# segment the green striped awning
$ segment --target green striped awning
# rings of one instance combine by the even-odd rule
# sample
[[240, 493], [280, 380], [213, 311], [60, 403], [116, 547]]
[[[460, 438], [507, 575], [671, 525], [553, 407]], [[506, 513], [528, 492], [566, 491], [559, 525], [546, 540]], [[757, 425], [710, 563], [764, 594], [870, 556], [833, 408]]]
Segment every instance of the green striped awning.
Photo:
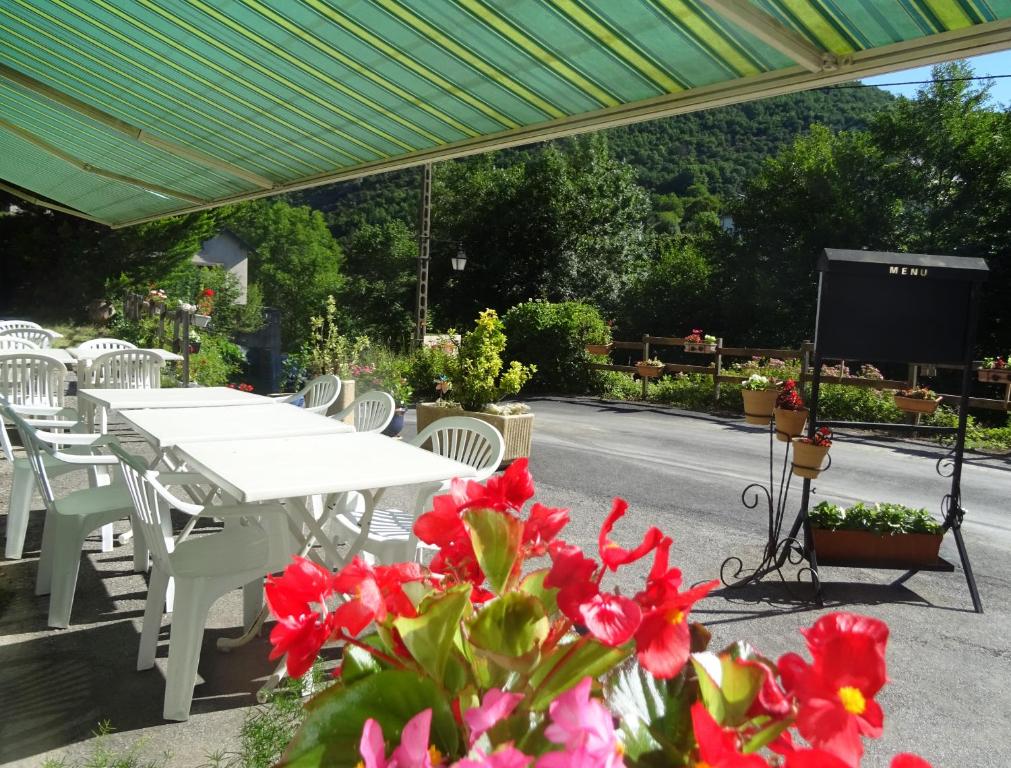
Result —
[[0, 0], [0, 187], [115, 226], [439, 159], [793, 91], [930, 62], [1011, 47], [1011, 0], [152, 0]]

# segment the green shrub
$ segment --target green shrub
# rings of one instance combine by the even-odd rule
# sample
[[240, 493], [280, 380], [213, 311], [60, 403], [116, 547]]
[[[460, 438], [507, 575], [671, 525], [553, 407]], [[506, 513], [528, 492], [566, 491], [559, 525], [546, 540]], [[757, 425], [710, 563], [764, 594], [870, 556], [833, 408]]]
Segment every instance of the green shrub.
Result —
[[615, 371], [602, 371], [597, 379], [593, 384], [593, 392], [606, 399], [625, 400], [635, 400], [641, 396], [641, 386], [638, 382], [633, 380], [629, 374]]
[[602, 356], [590, 356], [584, 348], [587, 343], [607, 343], [611, 341], [610, 329], [594, 306], [576, 301], [553, 303], [537, 300], [519, 304], [508, 310], [502, 318], [508, 340], [506, 352], [508, 357], [522, 363], [535, 365], [537, 371], [530, 383], [532, 389], [561, 393], [585, 393], [591, 390], [596, 373], [587, 366], [592, 361], [607, 361]]
[[678, 374], [663, 376], [649, 384], [647, 398], [651, 402], [663, 403], [691, 410], [709, 410], [713, 407], [714, 389], [714, 383], [712, 377], [704, 374]]
[[819, 389], [818, 419], [851, 421], [901, 423], [904, 419], [904, 414], [895, 404], [892, 392], [838, 385], [823, 384]]
[[474, 329], [463, 335], [459, 355], [451, 369], [451, 377], [453, 384], [452, 398], [469, 411], [481, 411], [488, 405], [518, 393], [536, 371], [536, 366], [525, 366], [514, 360], [506, 366], [502, 358], [507, 343], [502, 321], [494, 310], [488, 309], [479, 314]]
[[223, 386], [240, 373], [245, 362], [245, 358], [240, 347], [219, 335], [205, 333], [202, 337], [200, 352], [190, 355], [190, 380], [204, 386]]
[[424, 347], [412, 353], [407, 362], [406, 376], [408, 384], [412, 389], [415, 397], [418, 401], [422, 401], [434, 399], [436, 395], [434, 382], [441, 377], [449, 378], [452, 368], [455, 363], [455, 356], [449, 354], [440, 347]]

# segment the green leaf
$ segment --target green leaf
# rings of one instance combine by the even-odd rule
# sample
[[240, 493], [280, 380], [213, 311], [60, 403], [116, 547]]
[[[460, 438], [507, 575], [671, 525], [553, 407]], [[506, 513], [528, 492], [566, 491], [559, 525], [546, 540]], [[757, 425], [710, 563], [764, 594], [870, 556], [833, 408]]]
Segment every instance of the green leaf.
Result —
[[516, 565], [522, 541], [523, 523], [508, 513], [490, 509], [469, 509], [463, 515], [469, 530], [476, 557], [494, 592], [501, 595], [505, 590]]
[[793, 718], [786, 718], [786, 719], [774, 722], [770, 725], [759, 731], [749, 739], [742, 749], [743, 753], [748, 754], [756, 752], [773, 741], [793, 723]]
[[538, 711], [545, 709], [554, 698], [573, 687], [586, 676], [597, 677], [610, 670], [628, 656], [631, 651], [631, 644], [615, 648], [608, 647], [584, 637], [570, 644], [560, 645], [544, 663], [540, 665], [531, 679], [531, 684], [535, 686], [535, 692], [531, 704], [531, 710]]
[[289, 745], [280, 764], [288, 768], [352, 768], [358, 763], [361, 732], [367, 718], [375, 719], [381, 726], [387, 743], [398, 743], [404, 725], [414, 716], [428, 708], [433, 710], [430, 741], [445, 754], [454, 754], [458, 751], [459, 737], [449, 702], [433, 681], [408, 671], [386, 670], [360, 679], [350, 686], [332, 686], [313, 698], [307, 706], [307, 717]]
[[[383, 666], [374, 656], [364, 649], [351, 645], [345, 645], [342, 655], [341, 670], [341, 679], [344, 685], [349, 685], [364, 677], [377, 673], [382, 670]], [[382, 640], [377, 635], [372, 635], [362, 638], [361, 642], [378, 647], [382, 646]]]
[[501, 666], [518, 671], [526, 671], [539, 655], [540, 645], [547, 636], [550, 626], [540, 601], [535, 597], [517, 592], [509, 592], [484, 606], [469, 624], [469, 640], [474, 646]]
[[702, 699], [707, 709], [717, 722], [727, 727], [735, 727], [747, 720], [747, 712], [761, 688], [764, 678], [762, 670], [754, 665], [741, 663], [743, 661], [760, 661], [749, 645], [738, 643], [717, 655], [710, 652], [693, 654], [692, 661], [697, 673]]
[[557, 588], [548, 588], [544, 586], [544, 582], [550, 570], [546, 568], [531, 572], [524, 578], [519, 586], [520, 590], [539, 599], [543, 607], [546, 616], [551, 617], [557, 610]]
[[470, 608], [470, 585], [456, 586], [440, 595], [427, 599], [421, 606], [423, 612], [414, 618], [399, 617], [393, 623], [412, 656], [425, 671], [440, 684], [444, 684], [445, 671], [461, 621]]

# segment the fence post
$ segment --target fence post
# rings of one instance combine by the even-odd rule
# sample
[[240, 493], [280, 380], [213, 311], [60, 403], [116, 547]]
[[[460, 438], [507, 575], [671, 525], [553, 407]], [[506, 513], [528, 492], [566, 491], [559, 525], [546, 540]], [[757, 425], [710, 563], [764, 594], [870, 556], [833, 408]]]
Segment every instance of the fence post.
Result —
[[190, 312], [180, 311], [181, 317], [181, 330], [180, 353], [183, 357], [181, 378], [184, 387], [188, 387], [190, 382], [189, 355], [189, 338]]
[[[643, 334], [642, 341], [642, 356], [640, 359], [644, 361], [649, 359], [649, 344], [648, 340], [649, 336], [648, 334]], [[642, 378], [642, 399], [647, 401], [648, 393], [648, 377], [644, 376]]]
[[720, 399], [721, 385], [720, 378], [722, 367], [722, 350], [724, 341], [721, 336], [717, 341], [717, 347], [715, 360], [714, 391], [714, 405], [718, 408]]

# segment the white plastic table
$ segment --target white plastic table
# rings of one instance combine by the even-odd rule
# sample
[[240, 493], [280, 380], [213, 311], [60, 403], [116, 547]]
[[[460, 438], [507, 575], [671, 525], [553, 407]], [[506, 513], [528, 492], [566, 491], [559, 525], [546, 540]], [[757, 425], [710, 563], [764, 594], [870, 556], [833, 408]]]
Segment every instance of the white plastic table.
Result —
[[353, 426], [288, 404], [272, 401], [268, 403], [211, 407], [151, 408], [121, 410], [119, 415], [129, 426], [161, 453], [183, 442], [190, 443], [209, 441], [291, 437], [295, 436], [351, 433], [355, 431]]
[[220, 407], [238, 405], [282, 404], [270, 398], [226, 387], [181, 387], [177, 388], [138, 389], [101, 389], [87, 388], [78, 390], [78, 397], [82, 404], [92, 405], [91, 413], [99, 409], [102, 415], [100, 431], [105, 432], [107, 428], [107, 415], [129, 409], [154, 409], [194, 407]]
[[[87, 366], [98, 356], [114, 350], [100, 349], [90, 349], [82, 351], [77, 347], [70, 347], [65, 350], [77, 361], [84, 362]], [[147, 351], [152, 352], [160, 356], [164, 362], [175, 362], [182, 361], [183, 357], [179, 354], [175, 353], [159, 348], [138, 348], [138, 351]]]
[[38, 352], [46, 354], [57, 359], [69, 368], [76, 363], [76, 358], [65, 348], [57, 348], [51, 347], [38, 350], [30, 350], [33, 352]]

